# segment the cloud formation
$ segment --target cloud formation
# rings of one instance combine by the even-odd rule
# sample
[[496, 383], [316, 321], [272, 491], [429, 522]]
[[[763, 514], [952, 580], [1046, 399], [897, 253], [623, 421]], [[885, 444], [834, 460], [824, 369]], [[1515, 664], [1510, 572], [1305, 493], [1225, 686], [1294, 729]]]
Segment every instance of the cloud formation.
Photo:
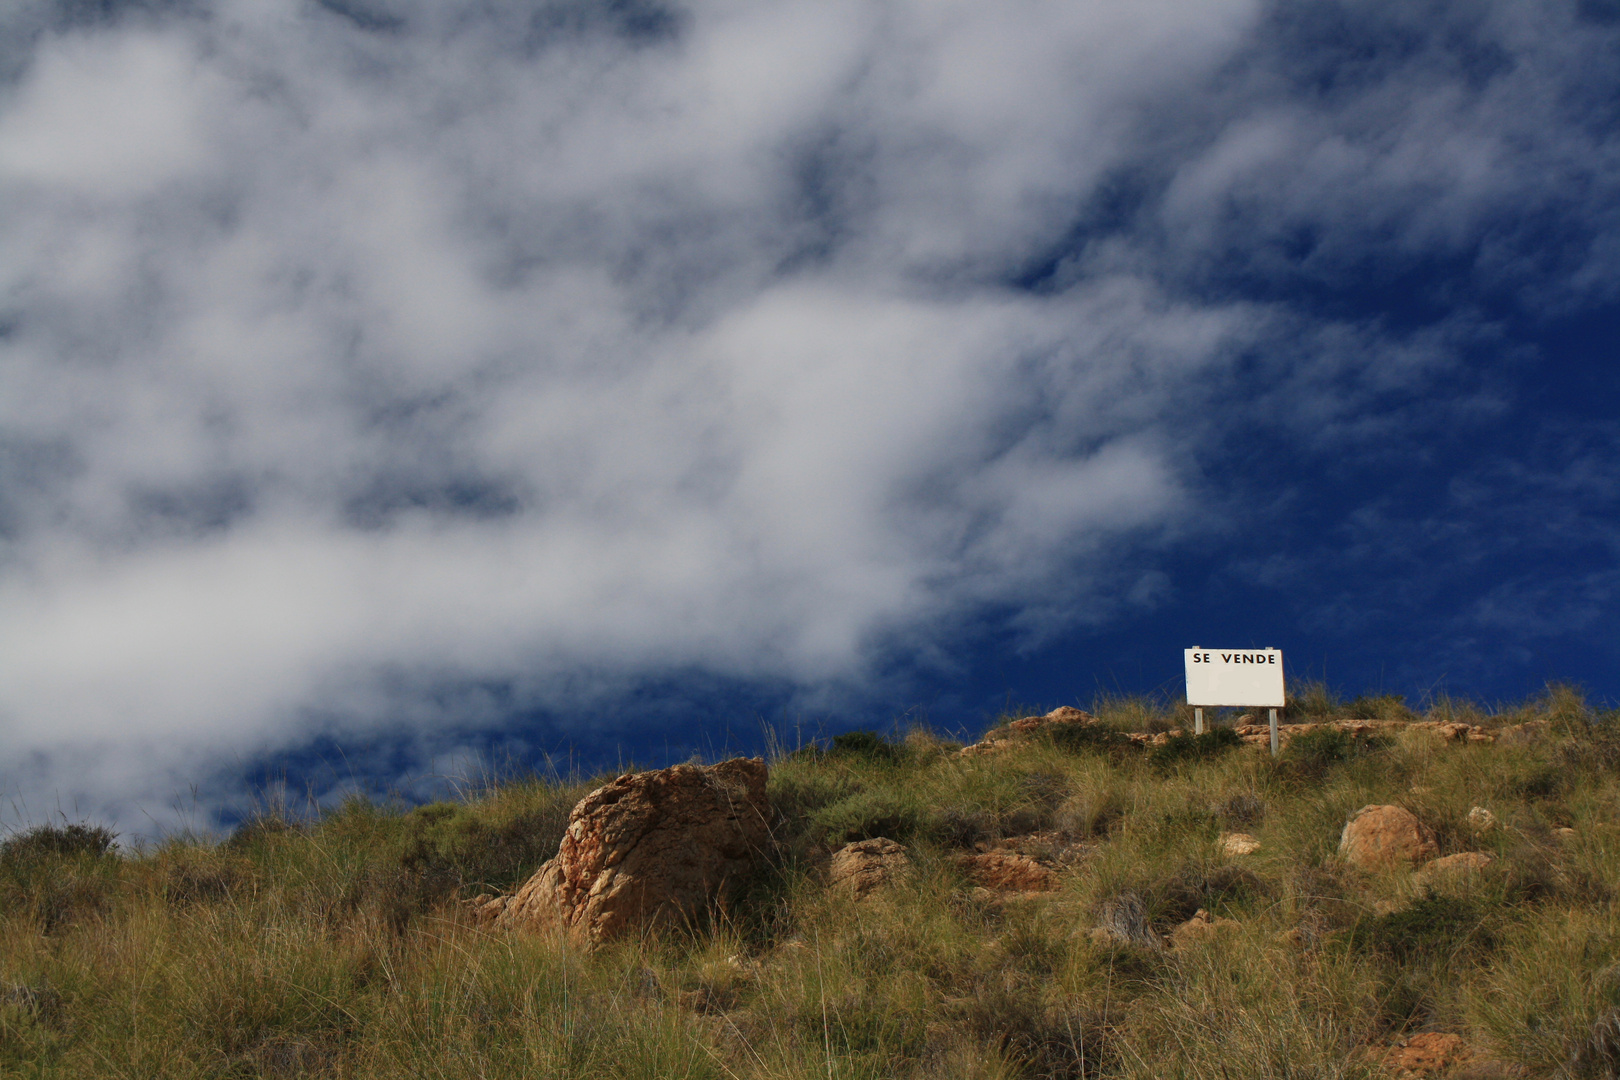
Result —
[[[1101, 5], [909, 3], [452, 3], [220, 0], [168, 8], [133, 4], [85, 22], [68, 5], [26, 4], [0, 28], [0, 326], [0, 788], [39, 805], [146, 815], [213, 762], [339, 732], [443, 721], [428, 707], [401, 720], [398, 687], [495, 682], [540, 705], [619, 680], [686, 670], [806, 688], [861, 684], [884, 652], [946, 648], [955, 629], [995, 610], [1032, 633], [1162, 595], [1165, 577], [1127, 556], [1244, 511], [1214, 475], [1242, 411], [1261, 405], [1304, 453], [1387, 444], [1393, 416], [1490, 407], [1468, 352], [1490, 329], [1469, 296], [1573, 308], [1612, 296], [1615, 126], [1598, 123], [1615, 33], [1572, 5], [1263, 5], [1249, 0]], [[1405, 298], [1449, 313], [1395, 326], [1375, 290], [1440, 265], [1441, 293]]]

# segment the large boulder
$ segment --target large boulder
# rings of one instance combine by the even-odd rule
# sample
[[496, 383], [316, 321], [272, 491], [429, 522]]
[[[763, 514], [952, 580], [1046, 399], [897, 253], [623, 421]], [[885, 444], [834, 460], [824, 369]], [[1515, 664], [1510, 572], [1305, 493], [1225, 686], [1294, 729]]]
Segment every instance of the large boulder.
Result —
[[709, 766], [678, 765], [660, 770], [624, 775], [586, 795], [574, 808], [557, 853], [492, 915], [497, 926], [512, 928], [564, 927], [593, 945], [646, 926], [688, 923], [736, 896], [768, 840], [767, 768], [763, 760], [738, 758]]
[[1368, 805], [1353, 814], [1342, 831], [1339, 853], [1352, 864], [1369, 870], [1411, 867], [1435, 857], [1439, 851], [1433, 833], [1408, 810], [1396, 805]]

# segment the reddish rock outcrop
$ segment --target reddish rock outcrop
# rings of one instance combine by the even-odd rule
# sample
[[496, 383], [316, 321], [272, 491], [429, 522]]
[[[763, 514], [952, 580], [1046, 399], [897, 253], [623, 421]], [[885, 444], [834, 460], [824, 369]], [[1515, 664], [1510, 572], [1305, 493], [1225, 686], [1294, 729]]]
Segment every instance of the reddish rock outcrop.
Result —
[[1445, 1072], [1468, 1060], [1472, 1054], [1464, 1039], [1455, 1033], [1425, 1032], [1413, 1035], [1391, 1048], [1384, 1059], [1386, 1066], [1398, 1076], [1409, 1077], [1430, 1075]]
[[1043, 715], [1022, 717], [990, 732], [980, 742], [967, 746], [959, 752], [960, 756], [969, 757], [992, 753], [1012, 745], [1017, 738], [1025, 738], [1052, 724], [1084, 724], [1096, 722], [1096, 718], [1091, 714], [1077, 708], [1064, 706]]
[[891, 839], [879, 837], [855, 842], [846, 845], [833, 854], [829, 867], [829, 881], [832, 886], [850, 891], [858, 899], [862, 899], [909, 868], [910, 862], [906, 847]]
[[763, 760], [738, 758], [707, 767], [686, 765], [622, 776], [590, 793], [575, 806], [557, 854], [504, 903], [490, 904], [497, 927], [523, 928], [561, 925], [592, 945], [648, 925], [685, 923], [735, 896], [768, 839], [767, 769]]
[[981, 853], [956, 856], [956, 863], [975, 884], [989, 889], [1001, 891], [1032, 892], [1047, 891], [1056, 888], [1057, 878], [1054, 871], [1031, 857], [1007, 850], [993, 850]]
[[1413, 866], [1433, 858], [1438, 852], [1438, 846], [1431, 831], [1408, 810], [1395, 805], [1370, 805], [1360, 809], [1349, 819], [1341, 835], [1339, 853], [1351, 863], [1364, 869], [1383, 869]]

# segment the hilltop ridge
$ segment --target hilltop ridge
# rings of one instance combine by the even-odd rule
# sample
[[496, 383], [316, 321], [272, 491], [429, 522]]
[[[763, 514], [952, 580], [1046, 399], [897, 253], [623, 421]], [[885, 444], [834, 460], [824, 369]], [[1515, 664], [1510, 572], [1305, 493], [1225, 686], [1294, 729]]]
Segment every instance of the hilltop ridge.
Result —
[[309, 817], [266, 811], [222, 841], [184, 837], [121, 852], [104, 829], [68, 821], [16, 834], [0, 845], [0, 1072], [38, 1076], [287, 1077], [1133, 1077], [1603, 1077], [1620, 1072], [1620, 717], [1556, 687], [1533, 701], [1500, 710], [1441, 701], [1419, 714], [1393, 698], [1291, 700], [1280, 757], [1248, 742], [1239, 713], [1214, 716], [1204, 736], [1187, 735], [1181, 705], [1133, 697], [1007, 717], [969, 747], [919, 727], [893, 737], [857, 732], [771, 754], [766, 781], [770, 833], [747, 880], [708, 912], [585, 946], [564, 932], [491, 925], [479, 907], [514, 892], [557, 853], [575, 805], [614, 778], [514, 778], [470, 790], [462, 800], [412, 807], [358, 799]]

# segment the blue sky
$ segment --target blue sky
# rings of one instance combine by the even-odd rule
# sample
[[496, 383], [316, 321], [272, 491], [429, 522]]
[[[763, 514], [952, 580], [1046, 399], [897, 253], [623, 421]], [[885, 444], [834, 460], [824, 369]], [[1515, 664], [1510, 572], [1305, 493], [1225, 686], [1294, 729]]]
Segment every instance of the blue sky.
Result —
[[1340, 689], [1517, 700], [1558, 678], [1616, 700], [1620, 444], [1614, 350], [1620, 309], [1620, 8], [1612, 3], [1097, 3], [220, 0], [20, 3], [0, 14], [0, 788], [16, 817], [85, 813], [138, 831], [227, 820], [264, 779], [420, 791], [441, 776], [573, 747], [584, 766], [756, 745], [761, 725], [884, 726], [908, 715], [971, 730], [1005, 706], [1086, 703], [1098, 692], [1175, 691], [1184, 646], [1271, 646]]

